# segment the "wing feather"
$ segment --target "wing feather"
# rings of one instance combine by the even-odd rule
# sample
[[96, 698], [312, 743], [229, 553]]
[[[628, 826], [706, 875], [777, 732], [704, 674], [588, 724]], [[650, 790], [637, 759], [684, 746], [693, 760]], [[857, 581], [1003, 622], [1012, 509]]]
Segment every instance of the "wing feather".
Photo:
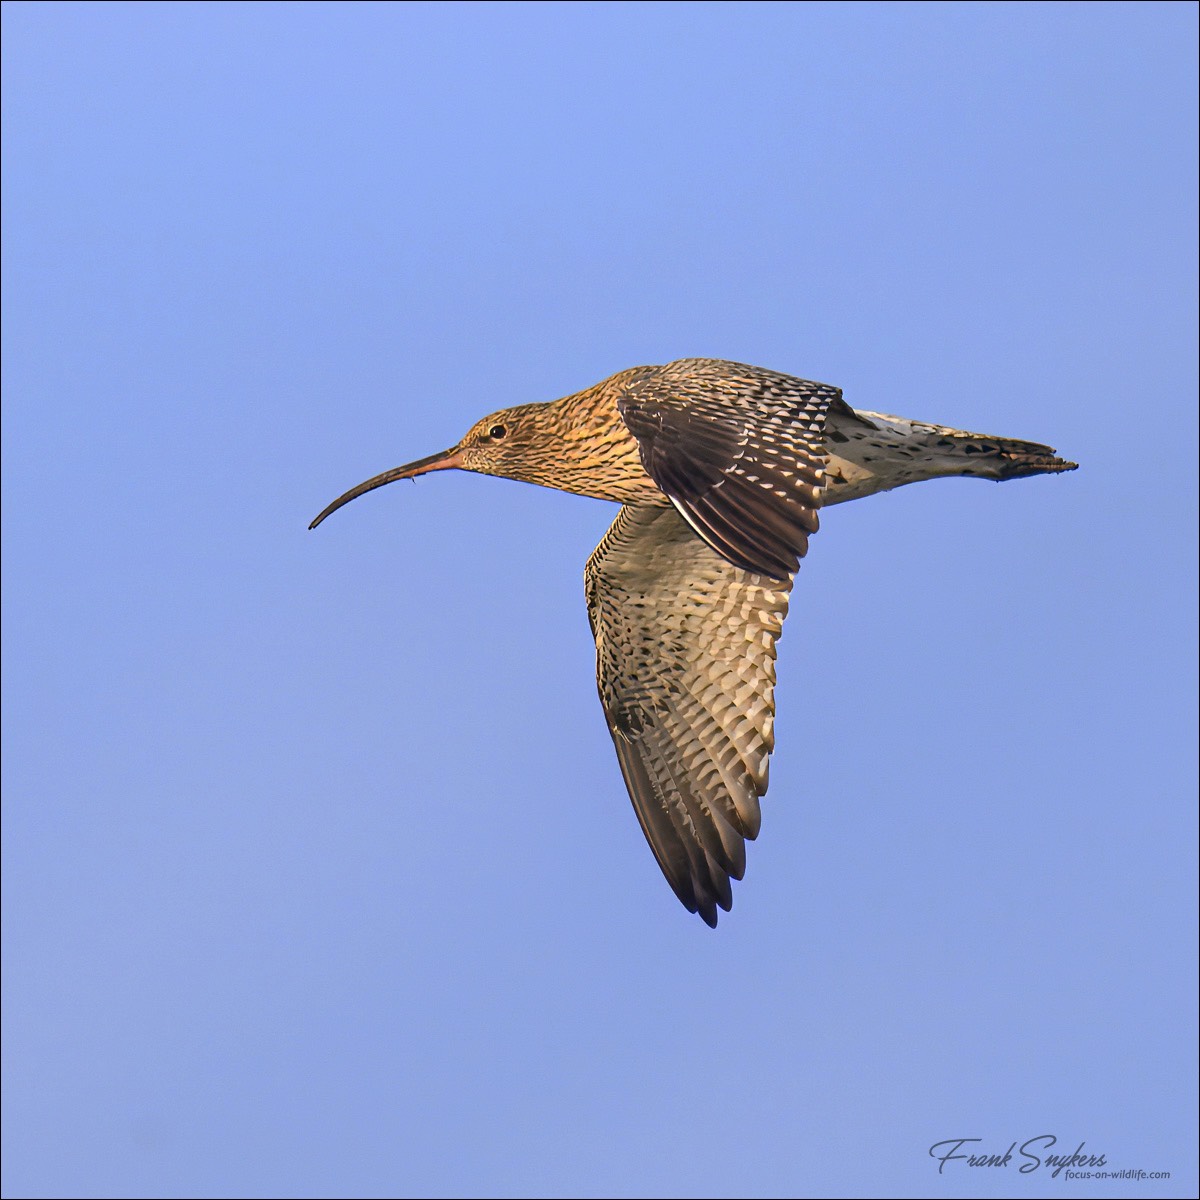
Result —
[[625, 506], [587, 564], [585, 575], [589, 616], [596, 641], [598, 688], [619, 761], [641, 827], [667, 880], [684, 906], [715, 926], [718, 910], [731, 908], [731, 881], [744, 876], [745, 842], [757, 836], [760, 823], [759, 799], [767, 787], [767, 762], [773, 746], [775, 647], [787, 609], [792, 578], [777, 580], [736, 567], [700, 539], [672, 506]]
[[697, 359], [676, 361], [632, 378], [616, 404], [623, 420], [637, 441], [643, 467], [700, 536], [732, 565], [779, 580], [795, 572], [807, 549], [807, 539], [818, 527], [817, 513], [825, 481], [825, 421], [829, 407], [842, 408], [840, 389], [737, 363]]

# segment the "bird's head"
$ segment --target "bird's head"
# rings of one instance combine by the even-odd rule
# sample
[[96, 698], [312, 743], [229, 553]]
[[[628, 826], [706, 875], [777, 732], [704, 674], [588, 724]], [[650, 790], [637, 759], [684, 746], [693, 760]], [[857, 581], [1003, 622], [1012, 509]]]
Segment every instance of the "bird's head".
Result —
[[363, 482], [341, 496], [322, 511], [308, 528], [313, 529], [335, 510], [366, 492], [397, 480], [412, 478], [437, 470], [459, 469], [539, 483], [543, 482], [554, 461], [556, 424], [548, 411], [552, 406], [547, 404], [529, 404], [498, 411], [476, 422], [456, 445], [447, 450], [385, 472]]
[[535, 403], [500, 410], [476, 422], [451, 452], [459, 456], [458, 466], [479, 473], [534, 482], [543, 459], [552, 462], [555, 457], [555, 425], [549, 404]]

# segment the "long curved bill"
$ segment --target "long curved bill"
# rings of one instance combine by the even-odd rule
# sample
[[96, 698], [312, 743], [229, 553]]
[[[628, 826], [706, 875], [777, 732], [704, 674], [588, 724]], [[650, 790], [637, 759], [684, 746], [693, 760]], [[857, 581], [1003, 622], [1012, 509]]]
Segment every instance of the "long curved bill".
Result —
[[414, 477], [436, 470], [460, 468], [462, 464], [460, 450], [456, 447], [380, 474], [352, 488], [330, 504], [314, 519], [308, 528], [312, 530], [334, 511], [365, 493], [397, 480]]

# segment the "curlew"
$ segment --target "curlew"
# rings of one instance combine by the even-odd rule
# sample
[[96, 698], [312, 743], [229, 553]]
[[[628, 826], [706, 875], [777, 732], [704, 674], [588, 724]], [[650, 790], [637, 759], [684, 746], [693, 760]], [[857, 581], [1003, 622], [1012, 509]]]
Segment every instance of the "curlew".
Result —
[[934, 477], [958, 475], [997, 480], [1076, 469], [1045, 445], [988, 436], [849, 407], [835, 387], [733, 362], [687, 358], [661, 366], [632, 367], [565, 399], [504, 409], [480, 420], [450, 449], [373, 477], [337, 498], [310, 524], [313, 529], [343, 504], [385, 484], [438, 470], [461, 469], [519, 480], [620, 503], [621, 510], [585, 566], [586, 603], [596, 645], [599, 694], [622, 772], [643, 832], [666, 879], [683, 905], [711, 926], [732, 903], [731, 880], [744, 877], [747, 841], [757, 837], [773, 745], [775, 654], [795, 573], [818, 523], [819, 508]]

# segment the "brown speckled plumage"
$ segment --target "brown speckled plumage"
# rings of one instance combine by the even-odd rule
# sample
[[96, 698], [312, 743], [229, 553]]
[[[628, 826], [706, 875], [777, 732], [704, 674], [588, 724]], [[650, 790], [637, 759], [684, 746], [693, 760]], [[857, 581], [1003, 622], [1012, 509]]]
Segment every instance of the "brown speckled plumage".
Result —
[[327, 506], [311, 527], [356, 496], [394, 480], [448, 468], [468, 469], [619, 502], [624, 507], [586, 565], [585, 582], [589, 617], [597, 648], [597, 683], [618, 759], [643, 831], [679, 900], [712, 927], [732, 902], [731, 885], [745, 870], [745, 842], [757, 836], [773, 744], [775, 653], [795, 572], [818, 525], [818, 508], [936, 476], [963, 475], [997, 480], [1075, 469], [1046, 446], [981, 435], [849, 408], [834, 387], [736, 363], [691, 359], [623, 371], [584, 391], [553, 402], [506, 409], [483, 418], [451, 449], [368, 480]]

